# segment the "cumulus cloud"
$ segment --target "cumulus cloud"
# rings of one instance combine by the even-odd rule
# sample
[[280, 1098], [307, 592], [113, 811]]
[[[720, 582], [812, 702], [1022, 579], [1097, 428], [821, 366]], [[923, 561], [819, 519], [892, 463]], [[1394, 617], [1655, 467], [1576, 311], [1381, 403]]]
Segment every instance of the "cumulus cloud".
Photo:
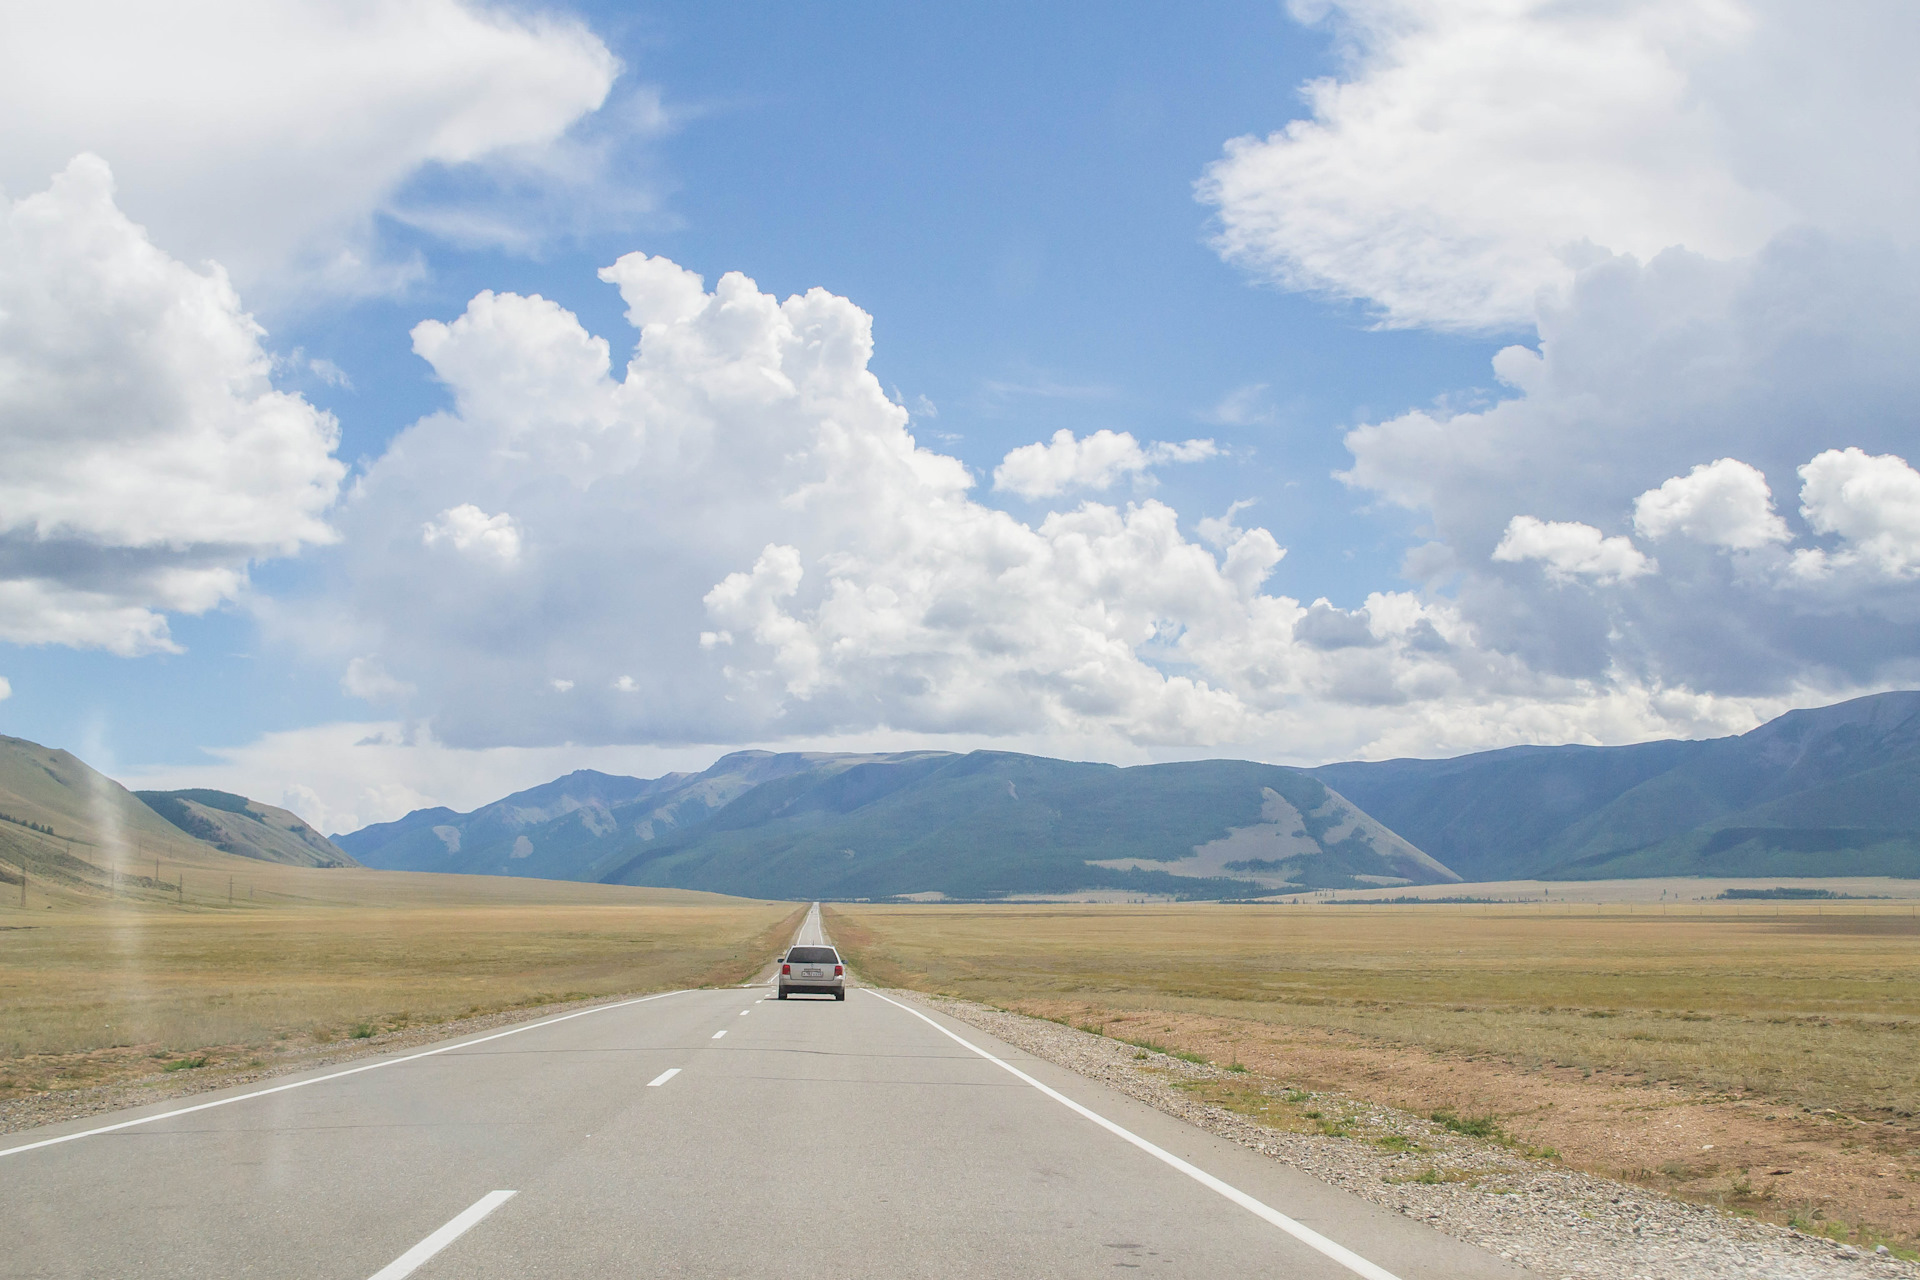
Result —
[[[575, 18], [456, 0], [401, 0], [368, 6], [231, 0], [168, 7], [123, 0], [74, 0], [70, 3], [11, 7], [0, 30], [0, 113], [10, 124], [0, 142], [0, 185], [30, 190], [79, 151], [102, 155], [122, 178], [127, 206], [159, 239], [190, 259], [218, 258], [254, 291], [285, 286], [289, 266], [308, 284], [358, 291], [391, 287], [419, 269], [406, 262], [377, 261], [370, 237], [375, 213], [398, 212], [423, 225], [450, 210], [403, 186], [429, 168], [448, 176], [493, 173], [489, 186], [526, 184], [531, 168], [590, 164], [590, 139], [569, 146], [569, 129], [605, 103], [620, 67], [606, 46]], [[495, 242], [515, 230], [496, 226]]]
[[1818, 576], [1856, 566], [1893, 579], [1911, 578], [1920, 567], [1920, 475], [1905, 459], [1889, 454], [1872, 457], [1858, 447], [1825, 451], [1797, 470], [1803, 479], [1801, 513], [1815, 532], [1836, 535], [1844, 541], [1840, 550], [1830, 553], [1816, 547], [1797, 554], [1796, 567], [1804, 576]]
[[44, 191], [5, 205], [0, 225], [0, 439], [7, 460], [0, 472], [0, 640], [98, 647], [126, 655], [172, 648], [163, 612], [203, 613], [244, 590], [249, 562], [335, 539], [325, 517], [345, 470], [332, 453], [339, 437], [336, 422], [300, 397], [274, 389], [260, 330], [218, 266], [195, 271], [165, 253], [118, 209], [109, 168], [95, 156], [81, 156]]
[[1771, 490], [1762, 471], [1734, 458], [1725, 458], [1695, 466], [1685, 477], [1673, 477], [1636, 498], [1633, 519], [1637, 533], [1656, 540], [1682, 534], [1713, 546], [1737, 550], [1750, 550], [1791, 540], [1790, 530], [1774, 510]]
[[1636, 548], [1625, 536], [1605, 537], [1600, 529], [1577, 522], [1546, 522], [1526, 514], [1513, 517], [1491, 555], [1492, 560], [1513, 563], [1531, 561], [1540, 563], [1551, 580], [1564, 585], [1584, 578], [1600, 586], [1625, 582], [1656, 571], [1658, 566]]
[[[1502, 363], [1525, 382], [1520, 395], [1472, 412], [1413, 411], [1350, 431], [1346, 483], [1421, 516], [1435, 545], [1413, 560], [1434, 567], [1427, 588], [1447, 592], [1483, 644], [1518, 656], [1540, 672], [1750, 695], [1815, 686], [1842, 693], [1920, 679], [1920, 597], [1908, 585], [1899, 495], [1910, 471], [1900, 457], [1920, 379], [1904, 343], [1920, 333], [1920, 264], [1911, 255], [1804, 230], [1777, 240], [1752, 257], [1719, 263], [1673, 249], [1644, 264], [1613, 257], [1582, 270], [1563, 301], [1541, 309], [1539, 354]], [[1617, 572], [1634, 562], [1623, 539], [1614, 570], [1593, 559], [1590, 580], [1615, 579], [1601, 598], [1555, 588], [1585, 553], [1599, 557], [1608, 530], [1630, 521], [1640, 537], [1659, 540], [1659, 574]], [[1772, 494], [1802, 479], [1799, 536], [1773, 505]], [[1531, 583], [1500, 566], [1524, 553], [1549, 569]], [[1588, 528], [1556, 551], [1549, 546], [1547, 519]], [[1534, 523], [1510, 521], [1513, 512], [1534, 513]]]
[[[778, 301], [735, 273], [713, 286], [667, 261], [634, 254], [601, 273], [621, 290], [637, 340], [618, 367], [611, 345], [547, 299], [483, 292], [456, 318], [419, 325], [414, 344], [450, 389], [453, 407], [413, 424], [369, 468], [337, 516], [347, 534], [331, 591], [274, 617], [287, 635], [360, 659], [370, 694], [411, 687], [406, 706], [452, 746], [628, 741], [731, 742], [887, 732], [988, 737], [1125, 750], [1284, 742], [1296, 753], [1317, 735], [1354, 746], [1387, 730], [1387, 708], [1533, 697], [1591, 701], [1595, 692], [1484, 649], [1450, 603], [1379, 591], [1354, 605], [1302, 604], [1268, 588], [1284, 552], [1267, 530], [1236, 525], [1240, 504], [1187, 538], [1177, 512], [1160, 501], [1090, 502], [1028, 523], [976, 500], [967, 468], [913, 439], [907, 414], [869, 373], [870, 319], [850, 302], [819, 290]], [[513, 574], [422, 529], [481, 528], [507, 510], [526, 529]], [[1123, 458], [1158, 457], [1150, 447], [1124, 441]]]
[[[1920, 10], [1884, 1], [1832, 12], [1766, 0], [1444, 3], [1434, 0], [1340, 0], [1295, 9], [1334, 35], [1340, 70], [1306, 87], [1304, 118], [1230, 145], [1199, 186], [1218, 213], [1218, 249], [1261, 279], [1366, 303], [1384, 325], [1534, 332], [1492, 358], [1498, 400], [1453, 396], [1348, 431], [1352, 463], [1338, 478], [1373, 501], [1414, 513], [1423, 540], [1403, 560], [1422, 600], [1456, 624], [1438, 633], [1450, 652], [1501, 656], [1475, 679], [1484, 691], [1511, 679], [1572, 680], [1626, 699], [1585, 703], [1599, 725], [1609, 705], [1692, 706], [1688, 699], [1829, 697], [1920, 680], [1920, 605], [1906, 504], [1920, 298], [1920, 104], [1907, 69], [1920, 42]], [[1774, 504], [1798, 479], [1802, 503], [1791, 515]]]
[[1141, 476], [1154, 466], [1167, 463], [1194, 462], [1218, 455], [1213, 440], [1193, 439], [1182, 442], [1155, 442], [1142, 447], [1130, 433], [1102, 429], [1077, 440], [1070, 430], [1061, 429], [1048, 442], [1029, 444], [1010, 451], [993, 474], [993, 487], [1034, 500], [1056, 496], [1076, 488], [1105, 491], [1124, 476]]
[[[849, 301], [818, 290], [778, 301], [735, 273], [712, 286], [668, 261], [634, 254], [601, 273], [622, 291], [635, 341], [622, 355], [547, 299], [483, 292], [456, 318], [419, 325], [414, 344], [450, 390], [453, 408], [413, 424], [367, 470], [336, 518], [346, 532], [331, 590], [273, 616], [284, 635], [369, 665], [410, 692], [405, 704], [447, 749], [478, 751], [555, 744], [804, 742], [867, 745], [878, 735], [1126, 758], [1227, 751], [1283, 759], [1464, 749], [1520, 740], [1596, 740], [1749, 727], [1787, 698], [1699, 694], [1677, 680], [1613, 680], [1605, 670], [1559, 670], [1501, 646], [1502, 634], [1440, 595], [1375, 590], [1359, 601], [1302, 603], [1271, 588], [1284, 551], [1267, 530], [1237, 524], [1244, 502], [1185, 536], [1180, 515], [1162, 501], [1090, 502], [1028, 522], [978, 501], [964, 465], [915, 441], [907, 415], [869, 372], [870, 319]], [[512, 515], [528, 529], [514, 573], [421, 536], [459, 506]]]
[[1871, 228], [1876, 234], [1911, 238], [1898, 209], [1913, 207], [1916, 110], [1906, 68], [1920, 28], [1911, 6], [1891, 2], [1853, 6], [1845, 16], [1786, 3], [1694, 0], [1567, 5], [1538, 0], [1339, 0], [1294, 9], [1330, 26], [1345, 57], [1344, 73], [1303, 86], [1308, 115], [1266, 136], [1234, 139], [1200, 185], [1200, 196], [1217, 208], [1222, 254], [1281, 285], [1369, 301], [1386, 323], [1494, 329], [1530, 323], [1540, 291], [1562, 291], [1599, 250], [1646, 259], [1677, 244], [1711, 257], [1746, 256], [1795, 223]]
[[508, 565], [520, 558], [521, 533], [512, 516], [506, 513], [489, 515], [473, 504], [467, 503], [443, 511], [437, 519], [423, 525], [422, 541], [428, 546], [446, 543], [456, 550], [494, 559]]

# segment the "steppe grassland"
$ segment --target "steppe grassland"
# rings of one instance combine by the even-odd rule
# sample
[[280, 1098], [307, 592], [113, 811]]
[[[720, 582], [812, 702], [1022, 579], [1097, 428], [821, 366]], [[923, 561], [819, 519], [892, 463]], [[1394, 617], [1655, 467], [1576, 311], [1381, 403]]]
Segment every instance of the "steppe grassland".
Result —
[[1658, 1079], [1705, 1091], [1750, 1090], [1801, 1105], [1857, 1113], [1920, 1112], [1920, 928], [1913, 904], [1766, 903], [1633, 908], [1498, 906], [1321, 907], [1206, 905], [916, 907], [856, 905], [832, 908], [828, 928], [867, 980], [940, 992], [1052, 1017], [1070, 1006], [1122, 1013], [1156, 1011], [1220, 1016], [1249, 1024], [1326, 1029], [1448, 1053], [1493, 1055], [1526, 1066], [1548, 1064]]
[[[0, 913], [0, 1098], [124, 1078], [149, 1057], [190, 1061], [213, 1048], [211, 1065], [220, 1067], [303, 1046], [552, 1001], [746, 980], [799, 923], [793, 906], [698, 894], [471, 878], [311, 872], [332, 902], [310, 905], [103, 908]], [[340, 905], [364, 887], [403, 905]]]

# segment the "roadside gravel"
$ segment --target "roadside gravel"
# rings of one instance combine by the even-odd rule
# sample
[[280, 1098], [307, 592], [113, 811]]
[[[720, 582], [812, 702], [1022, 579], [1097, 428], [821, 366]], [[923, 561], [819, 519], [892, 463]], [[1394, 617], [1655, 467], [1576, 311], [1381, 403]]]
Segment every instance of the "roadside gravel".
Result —
[[889, 993], [924, 1004], [1041, 1058], [1112, 1086], [1158, 1109], [1253, 1149], [1546, 1276], [1585, 1280], [1786, 1280], [1851, 1277], [1914, 1280], [1920, 1267], [1712, 1208], [1667, 1198], [1629, 1184], [1569, 1170], [1484, 1139], [1454, 1132], [1423, 1118], [1335, 1092], [1287, 1090], [1285, 1082], [1268, 1082], [1283, 1123], [1294, 1122], [1310, 1108], [1315, 1123], [1340, 1129], [1350, 1137], [1287, 1131], [1195, 1096], [1212, 1088], [1233, 1088], [1243, 1099], [1262, 1081], [1209, 1064], [1199, 1064], [1071, 1027], [966, 1001], [901, 991]]

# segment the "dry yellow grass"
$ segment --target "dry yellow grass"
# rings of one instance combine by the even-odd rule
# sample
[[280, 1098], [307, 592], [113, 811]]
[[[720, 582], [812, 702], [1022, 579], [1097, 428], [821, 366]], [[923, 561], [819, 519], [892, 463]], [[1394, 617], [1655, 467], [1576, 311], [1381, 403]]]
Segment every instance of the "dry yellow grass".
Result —
[[560, 1000], [746, 980], [798, 923], [793, 904], [755, 902], [703, 894], [538, 881], [267, 867], [260, 877], [276, 886], [269, 900], [219, 902], [0, 910], [0, 1099], [95, 1084], [154, 1069], [147, 1060], [210, 1057], [214, 1066], [268, 1058], [277, 1050]]
[[1913, 1258], [1920, 1238], [1920, 910], [1905, 902], [1604, 907], [1118, 905], [953, 907], [843, 906], [828, 912], [830, 932], [866, 979], [970, 998], [1235, 1068], [1210, 1099], [1287, 1128], [1284, 1106], [1296, 1087], [1471, 1120], [1494, 1139], [1539, 1156], [1871, 1247], [1882, 1242]]
[[1547, 1063], [1667, 1080], [1706, 1090], [1746, 1089], [1816, 1108], [1912, 1115], [1920, 1111], [1920, 922], [1912, 904], [1694, 904], [1666, 909], [1494, 907], [1315, 907], [1200, 905], [924, 907], [856, 905], [834, 908], [835, 934], [869, 978], [1015, 1007], [1067, 1000], [1118, 1010], [1158, 1010], [1226, 1016], [1255, 1023], [1333, 1029], [1449, 1053], [1493, 1054], [1527, 1066]]

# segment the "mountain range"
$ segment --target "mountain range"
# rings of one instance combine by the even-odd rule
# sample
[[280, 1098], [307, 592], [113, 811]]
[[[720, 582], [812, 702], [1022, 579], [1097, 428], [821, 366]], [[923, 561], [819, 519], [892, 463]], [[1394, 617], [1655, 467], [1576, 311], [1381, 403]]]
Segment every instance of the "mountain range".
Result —
[[1517, 747], [1448, 759], [1337, 763], [1309, 770], [1227, 759], [1124, 768], [1000, 752], [864, 754], [737, 752], [704, 771], [643, 780], [582, 770], [463, 814], [440, 807], [326, 839], [288, 811], [212, 789], [131, 793], [67, 752], [0, 736], [0, 878], [17, 884], [20, 865], [45, 884], [114, 884], [159, 892], [172, 884], [141, 859], [208, 868], [228, 856], [307, 867], [367, 867], [601, 881], [773, 897], [968, 899], [1088, 893], [1219, 899], [1290, 891], [1531, 878], [1920, 876], [1920, 692], [1896, 692], [1786, 714], [1742, 736], [1609, 747]]
[[704, 773], [642, 780], [581, 771], [463, 815], [437, 808], [333, 839], [367, 866], [587, 879], [767, 896], [983, 898], [1096, 890], [1189, 897], [1238, 897], [1294, 888], [1450, 883], [1459, 877], [1303, 770], [1241, 761], [1205, 761], [1127, 768], [981, 750], [970, 754], [913, 752], [885, 755], [743, 752], [724, 757]]
[[1617, 747], [1518, 747], [1448, 759], [1341, 763], [1312, 771], [1395, 830], [1470, 880], [1634, 878], [1652, 876], [1809, 876], [1876, 875], [1920, 877], [1920, 692], [1890, 692], [1820, 708], [1789, 712], [1742, 736], [1699, 741], [1665, 741]]
[[1535, 878], [1586, 879], [1680, 875], [1761, 876], [1920, 875], [1920, 693], [1902, 691], [1787, 714], [1740, 737], [1608, 747], [1517, 747], [1448, 759], [1339, 763], [1306, 770], [1229, 759], [1123, 768], [999, 752], [860, 754], [738, 752], [703, 772], [640, 780], [583, 770], [464, 814], [434, 808], [332, 839], [367, 866], [598, 880], [768, 896], [982, 898], [1102, 891], [1235, 898], [1302, 889]]

